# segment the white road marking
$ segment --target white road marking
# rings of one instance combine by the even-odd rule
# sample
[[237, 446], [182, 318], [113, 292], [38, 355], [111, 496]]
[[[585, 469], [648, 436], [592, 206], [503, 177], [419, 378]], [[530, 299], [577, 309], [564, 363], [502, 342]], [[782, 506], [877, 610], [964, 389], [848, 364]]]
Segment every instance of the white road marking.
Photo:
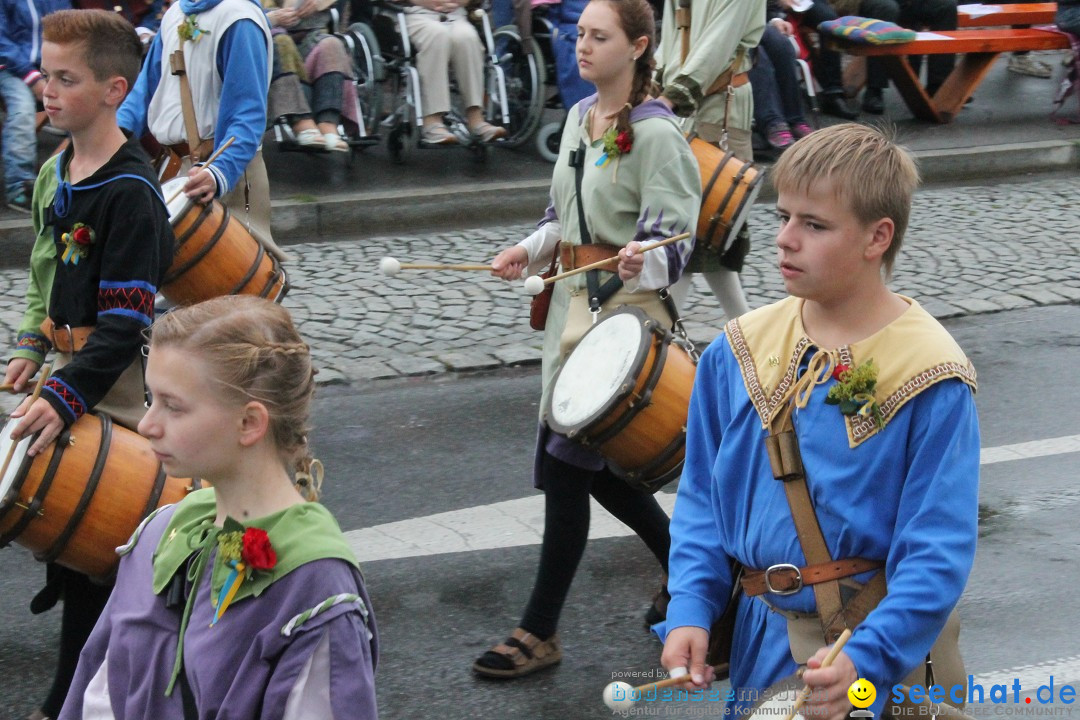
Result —
[[[542, 493], [523, 498], [440, 513], [346, 532], [346, 537], [360, 561], [364, 562], [539, 544], [542, 538], [544, 511], [544, 499]], [[982, 449], [980, 461], [983, 465], [1069, 453], [1080, 452], [1080, 434]], [[589, 539], [628, 536], [634, 532], [614, 518], [593, 501]], [[669, 515], [674, 505], [675, 493], [659, 492], [656, 497]]]
[[[1059, 696], [1062, 685], [1069, 684], [1076, 688], [1076, 679], [1080, 677], [1080, 655], [1075, 655], [1045, 662], [976, 675], [975, 682], [983, 686], [985, 704], [990, 703], [990, 689], [995, 684], [1007, 685], [1009, 689], [1009, 701], [1013, 700], [1011, 687], [1014, 680], [1019, 679], [1022, 691], [1021, 697], [1028, 696], [1035, 697], [1039, 686], [1048, 686], [1052, 676], [1054, 683], [1053, 697], [1055, 702], [1059, 702]], [[1043, 691], [1043, 699], [1047, 699], [1047, 691]]]

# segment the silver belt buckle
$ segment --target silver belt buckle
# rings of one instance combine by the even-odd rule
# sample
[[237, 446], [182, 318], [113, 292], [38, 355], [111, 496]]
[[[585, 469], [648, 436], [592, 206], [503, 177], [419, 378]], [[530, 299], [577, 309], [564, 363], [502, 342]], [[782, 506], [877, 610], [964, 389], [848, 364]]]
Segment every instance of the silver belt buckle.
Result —
[[[764, 573], [764, 578], [767, 592], [780, 596], [791, 595], [797, 593], [803, 589], [803, 580], [799, 568], [792, 564], [786, 563], [771, 565]], [[796, 576], [797, 584], [793, 589], [785, 590], [781, 590], [775, 589], [772, 585], [770, 577], [771, 573], [785, 570], [794, 571]]]

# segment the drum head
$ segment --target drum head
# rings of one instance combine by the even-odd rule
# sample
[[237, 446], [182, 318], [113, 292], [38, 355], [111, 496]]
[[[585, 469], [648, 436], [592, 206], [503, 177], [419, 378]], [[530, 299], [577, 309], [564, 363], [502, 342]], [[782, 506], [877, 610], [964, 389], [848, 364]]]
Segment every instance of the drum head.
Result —
[[[0, 502], [2, 502], [18, 475], [32, 440], [34, 436], [27, 436], [18, 442], [4, 475], [0, 480]], [[0, 434], [0, 463], [6, 458], [12, 444], [10, 435], [22, 418], [10, 418]]]
[[[189, 177], [183, 176], [174, 178], [162, 184], [162, 194], [165, 199], [173, 198], [168, 204], [167, 208], [169, 215], [170, 223], [175, 224], [186, 212], [191, 205], [191, 199], [179, 191], [186, 183]], [[177, 197], [172, 198], [173, 194]]]
[[599, 416], [603, 416], [614, 400], [627, 394], [634, 385], [633, 377], [648, 351], [648, 345], [642, 338], [650, 333], [642, 326], [647, 316], [635, 307], [612, 314], [590, 329], [567, 358], [559, 372], [553, 387], [550, 412], [553, 428], [571, 430], [584, 428]]

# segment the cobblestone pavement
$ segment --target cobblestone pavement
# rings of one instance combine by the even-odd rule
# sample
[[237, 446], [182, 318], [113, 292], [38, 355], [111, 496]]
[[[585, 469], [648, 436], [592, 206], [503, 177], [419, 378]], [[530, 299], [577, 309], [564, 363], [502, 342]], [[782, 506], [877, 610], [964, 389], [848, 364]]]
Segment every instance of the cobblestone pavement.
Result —
[[[539, 363], [541, 334], [528, 328], [528, 299], [518, 283], [507, 283], [480, 272], [437, 272], [403, 271], [395, 278], [386, 278], [377, 270], [380, 258], [389, 254], [402, 261], [483, 262], [532, 230], [528, 225], [517, 225], [456, 232], [289, 246], [296, 260], [289, 267], [293, 288], [283, 303], [293, 312], [317, 359], [320, 383], [358, 383], [371, 380]], [[921, 191], [892, 284], [894, 290], [917, 297], [931, 313], [940, 318], [1032, 306], [1080, 302], [1080, 178], [1058, 179], [1012, 184]], [[759, 306], [784, 296], [772, 245], [776, 222], [771, 206], [756, 206], [750, 220], [754, 246], [742, 278], [751, 306]], [[717, 302], [699, 278], [684, 314], [692, 340], [709, 341], [717, 334], [724, 320]], [[26, 283], [24, 270], [0, 271], [0, 329], [13, 340]]]

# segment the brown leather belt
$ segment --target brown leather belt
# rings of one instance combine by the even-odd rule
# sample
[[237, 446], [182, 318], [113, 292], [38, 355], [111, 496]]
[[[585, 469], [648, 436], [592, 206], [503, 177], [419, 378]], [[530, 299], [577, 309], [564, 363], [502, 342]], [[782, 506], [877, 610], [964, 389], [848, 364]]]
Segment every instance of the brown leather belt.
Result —
[[210, 138], [200, 142], [196, 148], [193, 156], [187, 142], [183, 142], [164, 146], [169, 150], [181, 158], [192, 155], [192, 162], [197, 163], [206, 159], [212, 154], [214, 147], [214, 139]]
[[741, 581], [744, 593], [748, 596], [755, 596], [767, 593], [786, 595], [795, 593], [807, 586], [848, 577], [883, 567], [884, 562], [857, 557], [798, 568], [791, 564], [776, 564], [765, 570], [745, 569]]
[[95, 328], [91, 326], [72, 327], [68, 325], [56, 325], [52, 319], [47, 317], [40, 327], [41, 332], [50, 340], [57, 351], [70, 354], [80, 351], [85, 345], [88, 338]]
[[719, 77], [708, 89], [703, 95], [709, 96], [725, 90], [729, 87], [736, 88], [746, 85], [749, 81], [749, 71], [731, 75], [726, 72]]
[[[598, 243], [583, 245], [574, 245], [564, 242], [560, 246], [560, 262], [563, 273], [592, 263], [617, 257], [621, 248], [610, 244]], [[606, 271], [615, 272], [618, 265], [613, 262], [609, 268], [599, 268]]]

